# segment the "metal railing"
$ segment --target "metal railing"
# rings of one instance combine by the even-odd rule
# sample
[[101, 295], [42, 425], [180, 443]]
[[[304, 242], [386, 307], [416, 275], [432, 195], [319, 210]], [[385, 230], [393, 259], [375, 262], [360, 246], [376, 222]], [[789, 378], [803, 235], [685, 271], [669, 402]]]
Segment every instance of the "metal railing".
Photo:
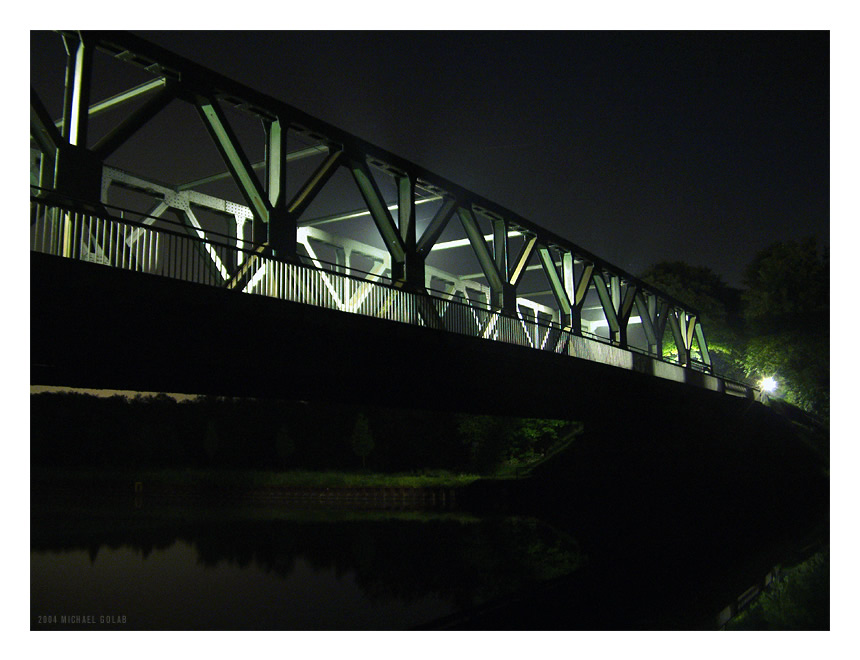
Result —
[[[37, 252], [205, 285], [235, 289], [249, 293], [392, 321], [434, 328], [454, 333], [574, 356], [573, 333], [556, 323], [525, 314], [510, 317], [477, 300], [466, 301], [436, 290], [421, 294], [399, 288], [388, 278], [378, 273], [368, 273], [313, 259], [310, 265], [263, 255], [260, 251], [235, 245], [213, 240], [193, 228], [165, 220], [140, 216], [141, 220], [105, 216], [39, 200], [31, 199], [31, 250]], [[619, 348], [606, 338], [582, 333], [579, 339]], [[634, 347], [625, 349], [663, 362], [662, 357]], [[730, 387], [725, 388], [733, 393], [748, 386], [740, 384]], [[693, 369], [704, 371], [706, 365], [691, 363]]]

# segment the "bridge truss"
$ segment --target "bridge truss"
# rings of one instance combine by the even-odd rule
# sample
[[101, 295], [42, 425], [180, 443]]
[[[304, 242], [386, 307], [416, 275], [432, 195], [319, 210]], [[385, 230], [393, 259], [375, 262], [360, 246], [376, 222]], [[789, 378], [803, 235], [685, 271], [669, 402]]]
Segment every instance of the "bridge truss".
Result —
[[[563, 238], [443, 178], [292, 107], [128, 33], [60, 31], [55, 37], [63, 84], [31, 89], [31, 141], [32, 249], [143, 272], [473, 335], [630, 367], [633, 352], [682, 368], [713, 372], [702, 324], [695, 310]], [[664, 340], [670, 335], [675, 353], [664, 359]]]

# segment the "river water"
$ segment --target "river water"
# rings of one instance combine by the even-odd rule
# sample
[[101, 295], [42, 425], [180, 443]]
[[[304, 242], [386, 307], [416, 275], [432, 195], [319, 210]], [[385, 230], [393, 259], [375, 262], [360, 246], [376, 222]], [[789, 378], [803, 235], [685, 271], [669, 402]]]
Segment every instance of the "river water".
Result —
[[454, 613], [577, 570], [585, 561], [576, 541], [538, 520], [526, 517], [479, 517], [457, 512], [295, 510], [287, 506], [226, 507], [170, 506], [149, 507], [137, 505], [50, 506], [33, 512], [31, 530], [31, 613], [33, 629], [218, 629], [387, 630], [420, 627]]
[[609, 499], [549, 507], [541, 515], [476, 512], [458, 508], [361, 510], [294, 503], [149, 501], [145, 498], [47, 495], [31, 501], [31, 629], [103, 630], [389, 630], [423, 628], [507, 629], [524, 630], [713, 629], [720, 613], [794, 550], [769, 532], [773, 517], [743, 516], [739, 510], [669, 510], [622, 494], [614, 504]]

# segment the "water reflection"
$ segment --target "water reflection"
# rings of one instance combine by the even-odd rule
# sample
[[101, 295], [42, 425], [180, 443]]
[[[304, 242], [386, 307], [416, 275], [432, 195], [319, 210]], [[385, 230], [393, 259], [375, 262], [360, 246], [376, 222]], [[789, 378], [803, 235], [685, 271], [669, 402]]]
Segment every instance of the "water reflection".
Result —
[[[34, 515], [31, 534], [31, 612], [34, 628], [237, 629], [406, 629], [547, 580], [574, 573], [584, 562], [576, 542], [536, 519], [524, 517], [481, 518], [448, 514], [391, 514], [264, 511], [220, 512], [186, 509], [159, 513], [81, 512], [77, 515]], [[95, 623], [63, 625], [60, 616], [93, 615]], [[98, 617], [113, 616], [101, 625]]]

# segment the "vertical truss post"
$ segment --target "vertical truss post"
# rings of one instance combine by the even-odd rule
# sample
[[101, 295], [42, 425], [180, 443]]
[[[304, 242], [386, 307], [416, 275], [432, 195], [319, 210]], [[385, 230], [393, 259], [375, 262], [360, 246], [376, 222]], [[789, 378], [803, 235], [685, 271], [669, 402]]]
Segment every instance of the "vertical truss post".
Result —
[[267, 234], [268, 242], [277, 257], [294, 257], [296, 253], [296, 240], [297, 226], [295, 216], [288, 211], [287, 202], [287, 122], [278, 119], [267, 124], [266, 165], [267, 192], [271, 208]]
[[[67, 54], [63, 106], [63, 128], [62, 138], [57, 144], [53, 154], [45, 154], [49, 159], [53, 157], [53, 188], [73, 199], [101, 209], [102, 163], [96, 156], [87, 150], [89, 102], [92, 72], [92, 58], [93, 48], [76, 33], [67, 33], [62, 36]], [[35, 95], [31, 93], [31, 107]]]
[[581, 312], [591, 280], [594, 266], [590, 264], [584, 266], [579, 282], [576, 281], [574, 263], [574, 256], [572, 252], [566, 251], [562, 253], [562, 266], [563, 284], [570, 303], [570, 318], [571, 330], [576, 336], [581, 336], [582, 332]]
[[496, 270], [500, 273], [507, 273], [508, 267], [507, 263], [508, 259], [507, 222], [502, 219], [493, 219], [493, 247]]
[[637, 288], [635, 285], [628, 283], [627, 288], [622, 298], [621, 289], [620, 277], [616, 275], [612, 277], [613, 295], [613, 299], [617, 300], [616, 307], [617, 316], [619, 327], [618, 342], [621, 347], [626, 349], [628, 346], [628, 330], [629, 320], [634, 304]]
[[508, 316], [516, 317], [516, 286], [510, 282], [506, 275], [508, 273], [509, 249], [508, 235], [509, 225], [505, 219], [493, 219], [493, 247], [496, 270], [500, 274], [502, 282], [502, 312]]
[[69, 144], [86, 148], [87, 142], [88, 120], [92, 69], [92, 49], [84, 41], [80, 35], [63, 34], [63, 39], [67, 54], [63, 111], [63, 127], [64, 137], [68, 140]]
[[403, 243], [405, 258], [403, 278], [408, 288], [420, 292], [425, 292], [425, 257], [418, 251], [416, 222], [415, 199], [415, 178], [407, 173], [397, 177], [398, 207], [398, 219], [400, 236]]

